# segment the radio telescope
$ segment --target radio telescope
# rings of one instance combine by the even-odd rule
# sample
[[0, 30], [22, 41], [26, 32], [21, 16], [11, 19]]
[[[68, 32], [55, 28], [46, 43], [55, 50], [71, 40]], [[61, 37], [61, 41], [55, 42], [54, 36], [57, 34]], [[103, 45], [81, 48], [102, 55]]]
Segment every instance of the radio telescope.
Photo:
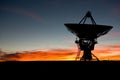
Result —
[[[90, 11], [88, 11], [84, 17], [83, 17], [79, 23], [66, 23], [64, 24], [68, 30], [69, 31], [74, 34], [77, 38], [76, 37], [75, 43], [76, 43], [78, 47], [78, 50], [79, 52], [77, 53], [76, 60], [80, 59], [79, 60], [82, 61], [92, 61], [94, 56], [98, 62], [100, 60], [90, 51], [94, 50], [95, 43], [96, 45], [97, 43], [97, 38], [106, 34], [113, 28], [112, 26], [104, 25], [100, 25], [96, 24], [96, 23], [92, 16]], [[91, 20], [92, 24], [85, 24], [86, 20], [87, 19], [89, 18]], [[81, 58], [80, 58], [80, 51], [84, 51], [83, 52], [83, 54]]]

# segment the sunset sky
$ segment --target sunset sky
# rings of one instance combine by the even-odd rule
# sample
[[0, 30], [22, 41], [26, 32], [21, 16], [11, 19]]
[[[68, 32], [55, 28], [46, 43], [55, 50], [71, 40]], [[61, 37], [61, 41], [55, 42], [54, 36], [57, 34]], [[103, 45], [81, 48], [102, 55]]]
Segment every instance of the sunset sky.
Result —
[[[47, 52], [48, 55], [52, 56], [54, 58], [48, 57], [55, 60], [59, 59], [70, 59], [72, 60], [73, 58], [76, 54], [70, 54], [77, 51], [76, 46], [74, 42], [76, 37], [71, 33], [68, 31], [64, 25], [66, 23], [79, 23], [79, 22], [83, 17], [86, 13], [87, 11], [91, 11], [94, 18], [97, 24], [114, 26], [113, 27], [113, 29], [107, 34], [99, 38], [98, 39], [98, 44], [96, 44], [94, 53], [100, 57], [100, 56], [104, 57], [109, 56], [114, 56], [115, 58], [120, 60], [120, 10], [120, 0], [0, 0], [0, 50], [8, 53], [12, 53], [26, 51], [43, 51]], [[60, 58], [57, 54], [52, 54], [50, 55], [50, 53], [55, 51], [58, 51], [55, 53], [62, 54], [67, 54], [62, 56], [62, 58]], [[57, 55], [58, 57], [55, 58], [54, 55]], [[60, 52], [64, 52], [67, 51], [66, 53], [62, 53]]]

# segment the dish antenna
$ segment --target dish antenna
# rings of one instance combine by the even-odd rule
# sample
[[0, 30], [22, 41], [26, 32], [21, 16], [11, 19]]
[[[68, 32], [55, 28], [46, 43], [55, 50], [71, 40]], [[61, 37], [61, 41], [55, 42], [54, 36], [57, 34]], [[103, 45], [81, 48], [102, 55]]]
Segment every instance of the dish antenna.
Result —
[[[79, 59], [81, 61], [92, 61], [93, 59], [94, 56], [98, 62], [99, 60], [94, 54], [93, 55], [91, 51], [95, 49], [94, 48], [95, 44], [97, 44], [97, 38], [108, 33], [113, 27], [112, 26], [104, 25], [97, 25], [95, 21], [92, 16], [90, 11], [89, 10], [79, 23], [66, 23], [64, 24], [68, 30], [72, 33], [77, 37], [75, 41], [76, 45], [77, 43], [78, 48], [78, 52], [76, 58], [77, 61]], [[92, 23], [93, 24], [85, 24], [87, 18], [90, 18]], [[80, 51], [83, 51], [83, 55], [80, 59]]]

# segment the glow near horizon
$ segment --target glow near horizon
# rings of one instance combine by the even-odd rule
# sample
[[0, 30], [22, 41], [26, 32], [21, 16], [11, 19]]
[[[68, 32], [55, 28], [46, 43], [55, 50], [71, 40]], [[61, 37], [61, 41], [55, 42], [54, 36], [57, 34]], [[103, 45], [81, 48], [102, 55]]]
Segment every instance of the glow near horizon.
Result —
[[[119, 12], [119, 7], [117, 6], [116, 8], [116, 5], [120, 5], [116, 2], [112, 3], [112, 1], [107, 3], [103, 3], [104, 1], [101, 0], [100, 2], [101, 5], [102, 3], [107, 7], [105, 9], [101, 9], [105, 6], [96, 5], [96, 7], [91, 5], [100, 3], [95, 3], [97, 1], [93, 1], [93, 3], [86, 2], [85, 1], [81, 1], [78, 4], [79, 1], [73, 2], [77, 5], [75, 7], [71, 6], [73, 1], [71, 0], [70, 0], [68, 4], [66, 4], [66, 2], [67, 0], [64, 1], [62, 0], [59, 2], [59, 0], [52, 0], [52, 2], [46, 1], [46, 2], [42, 0], [41, 1], [32, 1], [35, 2], [35, 3], [39, 2], [35, 7], [31, 7], [32, 3], [29, 3], [25, 6], [20, 5], [25, 1], [23, 1], [17, 6], [16, 7], [17, 2], [13, 2], [13, 4], [5, 2], [1, 0], [4, 4], [2, 4], [0, 5], [0, 9], [2, 13], [0, 15], [1, 19], [0, 20], [1, 29], [0, 32], [0, 48], [1, 50], [10, 52], [36, 50], [56, 49], [65, 49], [77, 47], [76, 46], [75, 42], [74, 44], [75, 37], [74, 35], [67, 31], [67, 30], [64, 25], [64, 23], [78, 23], [88, 10], [94, 11], [93, 12], [93, 16], [96, 22], [96, 23], [105, 25], [109, 25], [108, 24], [114, 27], [108, 34], [103, 36], [103, 37], [98, 38], [98, 46], [101, 45], [119, 45], [120, 43], [120, 34], [109, 35], [116, 32], [120, 33], [119, 32], [119, 23], [120, 17], [117, 17]], [[79, 7], [81, 7], [84, 9], [80, 9], [79, 11]], [[101, 7], [99, 10], [98, 12], [98, 7]], [[46, 6], [46, 4], [49, 4], [49, 6]], [[60, 3], [59, 5], [55, 5], [59, 3]], [[86, 6], [89, 3], [90, 5]], [[85, 6], [83, 5], [80, 4], [85, 4]], [[26, 7], [29, 6], [30, 8]], [[107, 9], [108, 11], [108, 12], [106, 11]], [[72, 10], [67, 10], [70, 9]], [[111, 9], [112, 7], [112, 11]]]

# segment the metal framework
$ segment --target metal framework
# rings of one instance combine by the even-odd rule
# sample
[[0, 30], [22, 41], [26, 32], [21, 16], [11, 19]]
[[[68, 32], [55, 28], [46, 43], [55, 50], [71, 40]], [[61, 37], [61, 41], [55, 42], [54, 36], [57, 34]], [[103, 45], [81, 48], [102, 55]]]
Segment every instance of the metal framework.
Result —
[[[95, 21], [92, 16], [90, 11], [89, 10], [86, 14], [79, 23], [80, 24], [75, 24], [71, 23], [65, 24], [65, 25], [69, 31], [76, 35], [77, 37], [75, 41], [75, 44], [76, 42], [78, 48], [78, 52], [75, 59], [76, 60], [80, 59], [78, 60], [83, 61], [92, 61], [94, 56], [96, 60], [99, 61], [99, 59], [90, 51], [94, 50], [95, 43], [96, 45], [97, 43], [97, 38], [108, 33], [112, 28], [112, 26], [101, 25], [97, 25]], [[87, 18], [90, 18], [92, 23], [93, 24], [85, 24]], [[83, 54], [81, 58], [80, 56], [80, 52], [83, 51]]]

